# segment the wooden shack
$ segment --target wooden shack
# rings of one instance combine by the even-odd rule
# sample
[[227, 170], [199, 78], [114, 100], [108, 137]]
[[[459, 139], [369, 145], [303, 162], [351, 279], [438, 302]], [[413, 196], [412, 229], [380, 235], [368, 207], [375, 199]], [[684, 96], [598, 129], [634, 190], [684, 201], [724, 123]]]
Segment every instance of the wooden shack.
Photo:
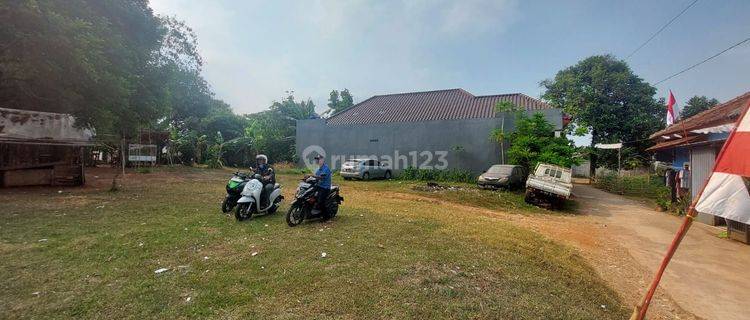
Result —
[[84, 167], [84, 156], [85, 148], [92, 145], [92, 131], [75, 127], [75, 120], [71, 115], [55, 113], [0, 108], [0, 187], [40, 185], [64, 185], [71, 186], [85, 184]]

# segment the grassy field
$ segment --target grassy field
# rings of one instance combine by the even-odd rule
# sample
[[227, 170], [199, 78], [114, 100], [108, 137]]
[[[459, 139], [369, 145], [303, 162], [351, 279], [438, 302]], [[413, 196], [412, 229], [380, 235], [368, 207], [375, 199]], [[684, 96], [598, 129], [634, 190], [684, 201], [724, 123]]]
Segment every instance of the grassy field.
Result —
[[[443, 205], [437, 200], [456, 201], [524, 214], [549, 214], [545, 211], [524, 205], [521, 194], [477, 190], [466, 184], [459, 189], [439, 191], [414, 190], [420, 183], [392, 181], [371, 182], [339, 181], [345, 201], [336, 219], [328, 223], [310, 222], [294, 228], [287, 227], [281, 212], [240, 223], [218, 212], [229, 170], [178, 169], [128, 175], [121, 191], [113, 193], [93, 188], [3, 190], [0, 196], [0, 317], [5, 318], [289, 318], [482, 318], [505, 319], [624, 319], [628, 315], [618, 298], [572, 250], [548, 240], [535, 233], [471, 211]], [[298, 176], [279, 175], [287, 199], [282, 209], [285, 213]], [[159, 268], [169, 268], [164, 273], [154, 273]]]

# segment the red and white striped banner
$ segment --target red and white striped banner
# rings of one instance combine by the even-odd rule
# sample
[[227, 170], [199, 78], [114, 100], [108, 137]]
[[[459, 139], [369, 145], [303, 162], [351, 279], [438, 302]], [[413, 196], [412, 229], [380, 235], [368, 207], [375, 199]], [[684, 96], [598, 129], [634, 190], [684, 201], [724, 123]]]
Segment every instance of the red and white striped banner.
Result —
[[714, 169], [695, 207], [698, 212], [709, 214], [744, 223], [750, 224], [750, 117], [747, 113], [750, 104], [745, 109], [737, 123], [735, 130], [731, 133], [717, 159]]

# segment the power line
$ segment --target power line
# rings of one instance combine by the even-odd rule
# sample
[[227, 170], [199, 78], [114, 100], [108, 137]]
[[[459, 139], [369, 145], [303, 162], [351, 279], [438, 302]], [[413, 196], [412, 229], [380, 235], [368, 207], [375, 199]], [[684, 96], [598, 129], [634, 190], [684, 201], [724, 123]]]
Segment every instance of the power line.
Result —
[[694, 5], [699, 0], [695, 0], [691, 3], [675, 16], [658, 30], [649, 38], [639, 46], [624, 59], [627, 60], [631, 57], [642, 48], [646, 45], [671, 24], [678, 18]]
[[653, 84], [655, 86], [675, 77], [696, 67], [717, 57], [722, 54], [743, 44], [750, 41], [750, 37], [743, 40], [705, 59], [686, 68], [663, 79]]

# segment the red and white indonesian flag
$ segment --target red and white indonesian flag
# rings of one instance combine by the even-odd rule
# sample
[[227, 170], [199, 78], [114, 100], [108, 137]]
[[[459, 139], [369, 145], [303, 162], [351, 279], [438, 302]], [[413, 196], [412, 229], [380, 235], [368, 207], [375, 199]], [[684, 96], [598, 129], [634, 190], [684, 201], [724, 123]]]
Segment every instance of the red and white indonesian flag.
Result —
[[717, 159], [714, 169], [695, 207], [698, 212], [710, 214], [745, 223], [750, 223], [750, 118], [747, 111], [750, 105], [747, 106], [738, 121], [735, 130], [730, 134]]
[[674, 105], [676, 102], [675, 98], [670, 89], [667, 105], [667, 113], [666, 122], [667, 126], [669, 126], [673, 124], [675, 120], [674, 107]]

